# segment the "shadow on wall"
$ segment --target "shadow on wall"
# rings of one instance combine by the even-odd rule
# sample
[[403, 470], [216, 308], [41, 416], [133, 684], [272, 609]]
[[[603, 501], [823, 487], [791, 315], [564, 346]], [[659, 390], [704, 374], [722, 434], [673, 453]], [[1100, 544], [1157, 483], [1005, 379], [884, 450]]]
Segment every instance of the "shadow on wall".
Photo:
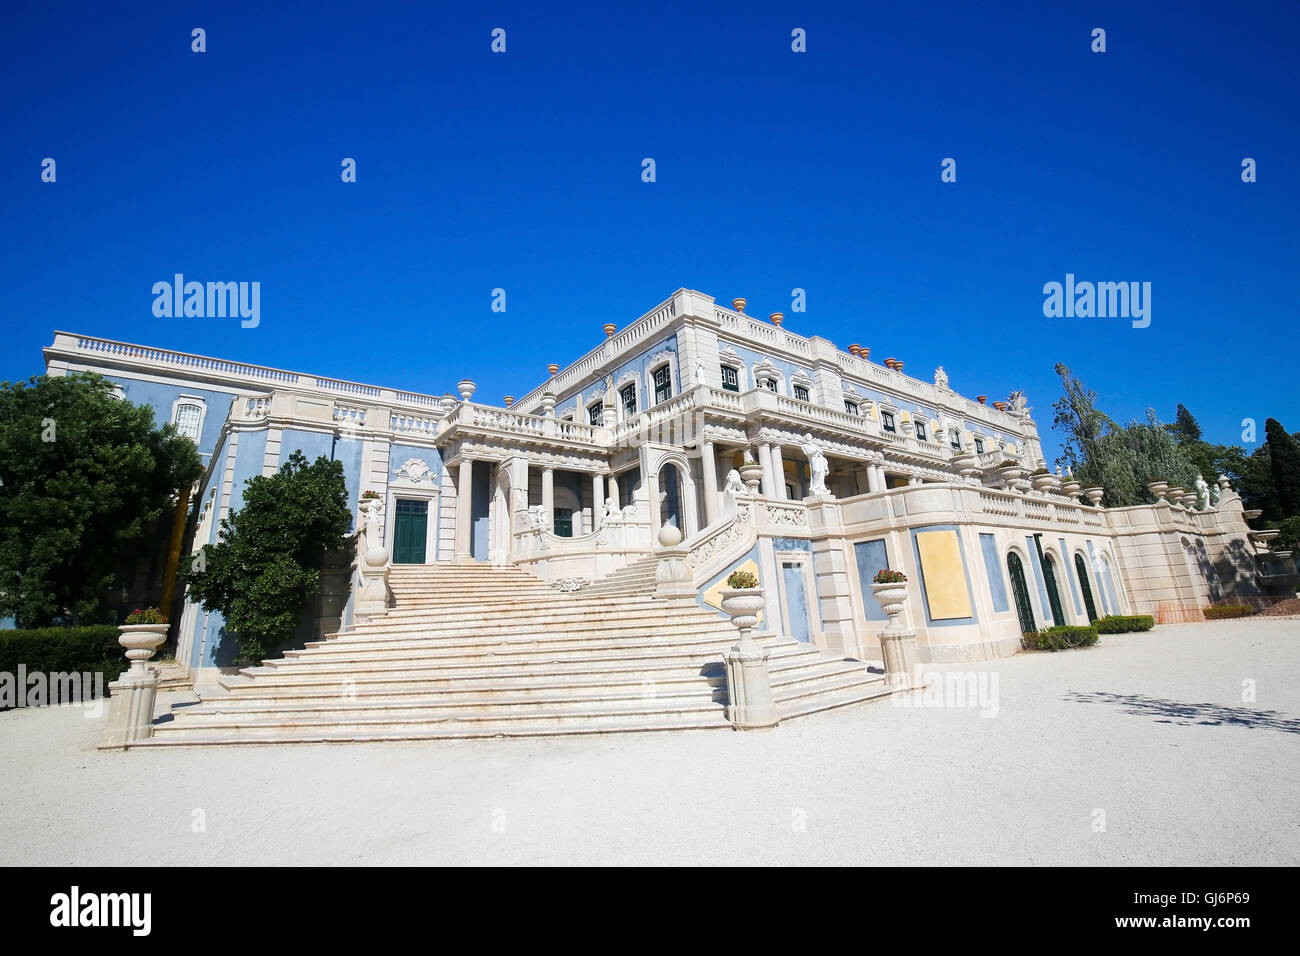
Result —
[[1210, 726], [1232, 725], [1250, 728], [1260, 728], [1300, 734], [1300, 721], [1277, 712], [1207, 703], [1190, 703], [1131, 694], [1125, 695], [1102, 692], [1068, 692], [1064, 699], [1078, 703], [1116, 704], [1126, 713], [1137, 716], [1152, 716], [1157, 722], [1189, 726], [1195, 725]]
[[1233, 539], [1228, 544], [1218, 561], [1214, 563], [1214, 569], [1225, 595], [1259, 596], [1262, 592], [1255, 580], [1255, 556], [1242, 539]]

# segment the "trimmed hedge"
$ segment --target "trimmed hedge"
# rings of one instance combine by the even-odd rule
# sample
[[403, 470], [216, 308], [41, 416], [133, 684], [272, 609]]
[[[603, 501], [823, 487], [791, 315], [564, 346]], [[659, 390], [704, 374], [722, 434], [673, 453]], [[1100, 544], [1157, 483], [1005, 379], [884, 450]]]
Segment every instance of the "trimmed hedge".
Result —
[[28, 674], [43, 672], [47, 674], [97, 672], [104, 674], [105, 687], [129, 666], [122, 647], [118, 642], [119, 629], [111, 624], [71, 628], [57, 627], [21, 630], [0, 630], [0, 671], [13, 674], [16, 681], [20, 663]]
[[1210, 606], [1203, 608], [1203, 614], [1207, 620], [1235, 618], [1254, 615], [1257, 611], [1249, 605], [1234, 605], [1224, 605]]
[[1109, 615], [1095, 622], [1095, 626], [1099, 633], [1108, 634], [1147, 631], [1153, 629], [1155, 622], [1154, 616], [1148, 615]]
[[1035, 632], [1027, 632], [1022, 635], [1022, 646], [1028, 650], [1044, 650], [1055, 651], [1068, 648], [1093, 646], [1099, 641], [1098, 627], [1092, 626], [1080, 626], [1058, 625]]

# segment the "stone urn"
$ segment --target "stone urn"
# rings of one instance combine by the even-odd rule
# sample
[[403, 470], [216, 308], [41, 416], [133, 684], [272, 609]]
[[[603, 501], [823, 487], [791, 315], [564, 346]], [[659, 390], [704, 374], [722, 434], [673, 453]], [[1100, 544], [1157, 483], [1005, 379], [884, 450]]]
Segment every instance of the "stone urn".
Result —
[[904, 627], [901, 616], [908, 594], [907, 581], [894, 582], [872, 582], [872, 594], [890, 620], [879, 636], [888, 684], [897, 687], [911, 686], [911, 677], [915, 664], [915, 634]]
[[952, 456], [950, 460], [951, 465], [961, 477], [968, 480], [976, 476], [979, 472], [976, 455], [968, 452], [962, 452]]
[[1097, 486], [1084, 489], [1083, 495], [1094, 507], [1099, 506], [1104, 494], [1104, 488]]
[[169, 625], [165, 622], [157, 624], [120, 625], [118, 642], [126, 651], [125, 655], [131, 663], [129, 673], [143, 675], [147, 673], [145, 662], [152, 658], [158, 648], [166, 639]]
[[1197, 494], [1194, 492], [1184, 492], [1181, 496], [1181, 501], [1184, 508], [1189, 511], [1193, 511], [1197, 509]]
[[1146, 484], [1147, 490], [1159, 501], [1163, 501], [1169, 489], [1169, 483], [1162, 480], [1153, 480]]
[[1060, 493], [1071, 499], [1077, 498], [1081, 489], [1081, 484], [1071, 476], [1067, 480], [1063, 482], [1060, 488]]
[[768, 663], [769, 649], [753, 638], [753, 629], [758, 623], [758, 612], [764, 607], [765, 599], [762, 587], [736, 589], [725, 589], [720, 592], [722, 608], [739, 631], [740, 639], [724, 655], [727, 676], [728, 698], [727, 716], [736, 729], [750, 729], [774, 726], [779, 722], [771, 690]]
[[1050, 473], [1045, 473], [1032, 476], [1032, 486], [1035, 492], [1045, 493], [1051, 489], [1056, 483], [1056, 477]]
[[759, 488], [763, 474], [763, 467], [755, 461], [745, 461], [739, 470], [742, 479], [748, 487], [750, 496], [758, 496]]
[[1005, 485], [1009, 490], [1015, 488], [1020, 480], [1027, 474], [1027, 470], [1019, 465], [1011, 465], [1009, 466], [1002, 466], [997, 469], [998, 474]]
[[1167, 488], [1167, 499], [1174, 508], [1182, 508], [1182, 502], [1183, 490], [1181, 486], [1174, 486], [1172, 485]]
[[460, 381], [457, 385], [457, 389], [463, 402], [469, 402], [476, 389], [476, 384], [471, 380], [467, 378]]

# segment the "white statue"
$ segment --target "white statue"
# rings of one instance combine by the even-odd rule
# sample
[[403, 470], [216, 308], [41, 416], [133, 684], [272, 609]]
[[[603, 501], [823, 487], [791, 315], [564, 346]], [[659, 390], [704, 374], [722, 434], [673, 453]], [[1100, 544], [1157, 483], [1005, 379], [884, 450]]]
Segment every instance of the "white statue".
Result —
[[546, 511], [545, 506], [538, 504], [530, 507], [528, 511], [529, 519], [529, 527], [533, 529], [545, 528], [546, 524]]
[[935, 370], [934, 377], [934, 383], [936, 387], [944, 389], [949, 389], [949, 377], [941, 365]]
[[1027, 400], [1022, 391], [1016, 390], [1011, 393], [1009, 397], [1011, 409], [1012, 413], [1021, 414], [1026, 413], [1027, 407]]
[[621, 517], [621, 512], [613, 497], [607, 497], [604, 503], [603, 510], [603, 521], [616, 520]]
[[733, 468], [728, 473], [726, 477], [724, 492], [731, 496], [744, 495], [748, 495], [748, 490], [738, 470]]
[[1221, 491], [1218, 485], [1213, 485], [1210, 489], [1212, 504], [1217, 507], [1219, 505], [1221, 498]]
[[829, 469], [828, 461], [818, 445], [814, 441], [813, 437], [810, 433], [805, 435], [801, 449], [809, 461], [811, 473], [809, 495], [829, 495], [830, 493], [825, 484]]
[[705, 364], [702, 356], [697, 356], [697, 360], [695, 374], [695, 378], [696, 384], [703, 384], [705, 381]]
[[1210, 496], [1209, 487], [1202, 475], [1198, 474], [1195, 485], [1198, 498], [1199, 510], [1208, 510], [1210, 503]]

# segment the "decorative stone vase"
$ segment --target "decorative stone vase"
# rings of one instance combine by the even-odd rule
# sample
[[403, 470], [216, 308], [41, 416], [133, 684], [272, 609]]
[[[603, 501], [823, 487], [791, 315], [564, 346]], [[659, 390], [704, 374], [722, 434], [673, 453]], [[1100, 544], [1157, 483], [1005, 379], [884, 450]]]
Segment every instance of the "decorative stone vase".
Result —
[[613, 336], [617, 330], [617, 326], [612, 323], [607, 323], [603, 325], [603, 330], [607, 337], [608, 338]]
[[761, 587], [738, 589], [725, 589], [720, 592], [722, 609], [729, 615], [732, 625], [739, 629], [741, 642], [752, 641], [752, 630], [758, 623], [757, 612], [763, 609], [765, 602], [764, 592]]
[[1168, 482], [1161, 480], [1147, 482], [1146, 486], [1151, 494], [1159, 501], [1164, 501], [1169, 488]]
[[1084, 490], [1083, 494], [1093, 506], [1099, 506], [1101, 500], [1104, 495], [1104, 488], [1096, 486]]
[[547, 366], [548, 373], [552, 376], [556, 375], [559, 369], [559, 365], [556, 363], [549, 363]]
[[130, 672], [139, 675], [147, 673], [145, 664], [154, 654], [159, 646], [165, 641], [169, 625], [165, 623], [157, 624], [120, 625], [118, 642], [126, 651], [125, 655], [131, 663]]
[[1181, 496], [1181, 501], [1184, 508], [1189, 511], [1196, 511], [1197, 501], [1197, 494], [1194, 492], [1184, 492]]
[[1032, 486], [1035, 491], [1041, 493], [1045, 493], [1056, 484], [1056, 476], [1050, 474], [1036, 475], [1032, 477]]
[[758, 462], [747, 462], [742, 464], [739, 470], [742, 480], [746, 483], [751, 497], [758, 495], [763, 473], [763, 468]]
[[1182, 487], [1172, 485], [1167, 488], [1167, 498], [1173, 508], [1181, 508], [1183, 491]]
[[471, 379], [464, 379], [457, 383], [458, 392], [461, 396], [462, 401], [468, 402], [476, 390], [476, 385]]
[[907, 582], [875, 583], [871, 584], [873, 596], [881, 606], [889, 619], [886, 630], [904, 630], [899, 618], [907, 598]]
[[757, 612], [763, 608], [765, 600], [762, 588], [725, 589], [720, 592], [723, 611], [729, 615], [732, 624], [738, 628], [741, 639], [724, 654], [726, 667], [729, 703], [727, 710], [728, 718], [736, 729], [750, 729], [773, 726], [779, 723], [771, 691], [768, 664], [768, 649], [753, 638], [753, 628], [758, 622]]
[[904, 627], [901, 621], [901, 614], [907, 598], [907, 582], [875, 583], [871, 584], [873, 595], [890, 620], [879, 636], [888, 684], [897, 687], [911, 686], [911, 677], [915, 664], [915, 634]]
[[1063, 482], [1060, 488], [1060, 493], [1071, 499], [1077, 498], [1080, 492], [1081, 485], [1076, 479], [1075, 481], [1072, 477]]
[[1000, 467], [996, 470], [1008, 489], [1014, 488], [1017, 482], [1027, 474], [1027, 469], [1018, 466], [1010, 466]]
[[987, 401], [987, 395], [977, 395], [977, 400], [980, 405], [985, 405]]

